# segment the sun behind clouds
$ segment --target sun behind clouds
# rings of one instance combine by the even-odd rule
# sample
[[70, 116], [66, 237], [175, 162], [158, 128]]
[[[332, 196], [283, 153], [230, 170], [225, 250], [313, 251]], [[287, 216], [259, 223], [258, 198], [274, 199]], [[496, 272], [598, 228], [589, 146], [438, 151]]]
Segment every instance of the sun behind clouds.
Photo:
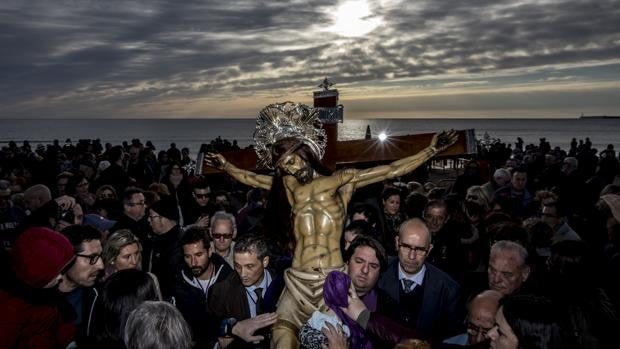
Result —
[[366, 0], [348, 0], [338, 6], [335, 11], [331, 14], [334, 18], [334, 22], [332, 26], [328, 27], [327, 31], [346, 37], [357, 37], [365, 35], [369, 33], [379, 26], [382, 22], [382, 18], [373, 15]]

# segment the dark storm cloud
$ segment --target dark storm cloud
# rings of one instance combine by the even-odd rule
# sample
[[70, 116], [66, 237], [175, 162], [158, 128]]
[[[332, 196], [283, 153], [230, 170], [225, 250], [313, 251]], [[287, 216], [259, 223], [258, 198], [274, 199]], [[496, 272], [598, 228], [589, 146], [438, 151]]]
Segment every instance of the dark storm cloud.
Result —
[[507, 1], [434, 1], [420, 2], [416, 1], [404, 8], [397, 7], [385, 9], [385, 16], [391, 19], [392, 28], [386, 36], [395, 36], [399, 33], [420, 33], [413, 39], [405, 34], [392, 44], [384, 46], [384, 52], [393, 51], [400, 55], [422, 59], [432, 57], [430, 63], [411, 64], [408, 68], [412, 75], [421, 75], [420, 70], [438, 74], [457, 68], [464, 68], [470, 72], [541, 65], [612, 59], [617, 56], [620, 45], [620, 29], [616, 21], [620, 13], [619, 1], [582, 2], [578, 1], [529, 2]]
[[[309, 88], [324, 76], [332, 76], [341, 84], [389, 84], [392, 79], [439, 77], [469, 73], [500, 73], [504, 70], [530, 69], [543, 66], [578, 65], [587, 61], [605, 62], [620, 57], [619, 1], [603, 0], [593, 2], [571, 1], [369, 1], [371, 9], [383, 24], [363, 37], [343, 38], [324, 29], [332, 24], [333, 1], [156, 1], [41, 0], [37, 1], [5, 1], [0, 4], [0, 73], [0, 117], [28, 116], [43, 110], [62, 113], [63, 108], [85, 107], [93, 114], [103, 114], [132, 105], [164, 103], [169, 99], [226, 99], [270, 91], [295, 91]], [[480, 84], [447, 79], [448, 87]], [[542, 80], [539, 75], [521, 79]]]

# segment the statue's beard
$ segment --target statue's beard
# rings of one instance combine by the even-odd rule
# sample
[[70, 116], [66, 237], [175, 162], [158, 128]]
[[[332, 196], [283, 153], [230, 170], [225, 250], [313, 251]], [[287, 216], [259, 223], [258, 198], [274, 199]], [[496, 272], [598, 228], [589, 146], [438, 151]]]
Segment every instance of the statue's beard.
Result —
[[292, 175], [297, 179], [299, 183], [304, 184], [306, 184], [313, 180], [314, 174], [314, 170], [312, 167], [308, 166], [304, 168], [299, 170]]

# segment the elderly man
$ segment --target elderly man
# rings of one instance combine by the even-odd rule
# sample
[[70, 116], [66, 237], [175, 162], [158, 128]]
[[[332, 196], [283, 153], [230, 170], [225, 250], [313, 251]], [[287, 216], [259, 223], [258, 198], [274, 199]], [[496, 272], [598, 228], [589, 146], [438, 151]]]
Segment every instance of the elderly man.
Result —
[[479, 348], [484, 347], [488, 347], [488, 343], [490, 339], [487, 334], [495, 326], [495, 316], [499, 308], [499, 301], [504, 295], [494, 290], [485, 290], [473, 298], [468, 305], [468, 314], [466, 322], [467, 332], [463, 334], [453, 337], [444, 341], [445, 344], [453, 344], [459, 346], [465, 346]]
[[404, 222], [401, 226], [395, 242], [398, 253], [398, 259], [394, 259], [380, 278], [378, 285], [381, 291], [379, 298], [378, 309], [387, 315], [416, 330], [421, 338], [436, 342], [462, 332], [465, 306], [461, 303], [460, 286], [449, 276], [425, 260], [433, 248], [431, 241], [431, 235], [427, 226], [422, 220], [415, 218]]
[[491, 179], [486, 183], [482, 185], [482, 187], [485, 193], [487, 201], [491, 201], [495, 192], [500, 188], [506, 185], [510, 182], [511, 178], [511, 174], [507, 169], [503, 168], [498, 168], [494, 173]]
[[[267, 106], [260, 113], [255, 134], [256, 147], [259, 164], [276, 170], [275, 177], [255, 173], [238, 168], [230, 163], [220, 154], [206, 154], [205, 163], [224, 171], [244, 184], [272, 191], [270, 202], [271, 216], [285, 218], [279, 228], [285, 234], [280, 240], [289, 241], [294, 237], [295, 244], [292, 266], [285, 273], [286, 288], [280, 300], [278, 308], [279, 322], [274, 327], [273, 346], [280, 348], [298, 348], [297, 332], [315, 310], [327, 311], [321, 292], [326, 273], [332, 270], [342, 270], [344, 267], [340, 250], [340, 240], [346, 216], [346, 208], [355, 190], [366, 185], [401, 176], [414, 170], [433, 156], [456, 142], [457, 136], [454, 132], [435, 136], [427, 148], [416, 154], [386, 165], [362, 170], [354, 169], [341, 170], [332, 175], [320, 162], [325, 150], [326, 139], [324, 130], [314, 127], [319, 123], [317, 110], [300, 104], [286, 103]], [[272, 205], [278, 205], [279, 212], [274, 214]], [[293, 217], [291, 226], [288, 217]]]
[[237, 231], [235, 218], [232, 214], [221, 211], [214, 214], [211, 223], [210, 235], [212, 239], [211, 244], [211, 249], [228, 263], [231, 268], [234, 267], [233, 254], [234, 246], [235, 242], [233, 240], [236, 236]]
[[491, 290], [495, 290], [505, 295], [510, 295], [519, 292], [530, 275], [530, 268], [526, 263], [528, 256], [526, 249], [523, 246], [511, 241], [502, 240], [497, 242], [491, 247], [489, 263], [487, 272], [488, 276], [488, 285]]

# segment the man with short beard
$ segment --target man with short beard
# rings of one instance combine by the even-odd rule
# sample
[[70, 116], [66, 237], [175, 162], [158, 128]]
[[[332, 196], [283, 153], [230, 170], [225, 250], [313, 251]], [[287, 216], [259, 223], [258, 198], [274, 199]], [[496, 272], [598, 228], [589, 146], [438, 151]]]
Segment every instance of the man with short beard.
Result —
[[232, 268], [218, 254], [212, 253], [210, 246], [210, 239], [206, 230], [199, 227], [190, 227], [181, 238], [181, 244], [185, 263], [182, 270], [178, 275], [174, 291], [176, 306], [182, 314], [192, 330], [192, 336], [197, 348], [210, 347], [217, 339], [219, 324], [207, 312], [207, 298], [211, 287], [216, 283], [224, 279], [232, 272]]

